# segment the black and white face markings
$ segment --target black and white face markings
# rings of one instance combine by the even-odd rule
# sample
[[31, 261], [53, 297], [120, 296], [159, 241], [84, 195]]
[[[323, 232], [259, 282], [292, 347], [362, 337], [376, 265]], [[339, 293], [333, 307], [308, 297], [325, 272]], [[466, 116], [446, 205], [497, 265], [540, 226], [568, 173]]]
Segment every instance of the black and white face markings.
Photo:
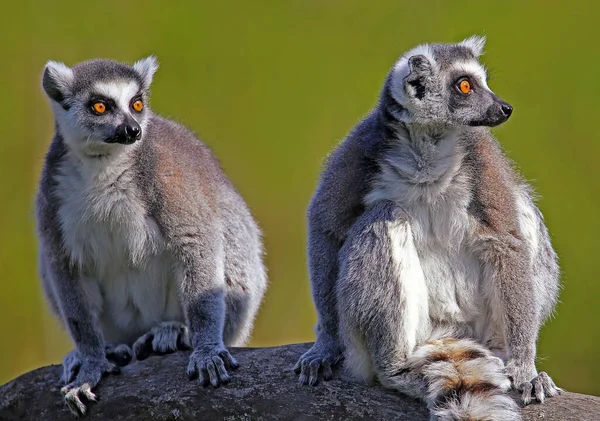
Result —
[[45, 69], [42, 83], [46, 93], [51, 100], [54, 112], [61, 134], [69, 145], [92, 155], [98, 154], [110, 144], [130, 145], [141, 139], [146, 125], [147, 105], [147, 92], [157, 65], [155, 57], [149, 57], [130, 66], [107, 60], [96, 59], [81, 63], [71, 68], [61, 63], [49, 62]]
[[98, 132], [101, 131], [107, 135], [102, 140], [107, 143], [131, 144], [140, 139], [142, 135], [142, 130], [138, 120], [142, 122], [144, 109], [144, 95], [136, 80], [117, 80], [108, 82], [97, 82], [89, 94], [89, 98], [86, 104], [89, 113], [85, 121]]
[[487, 75], [484, 67], [475, 59], [464, 61], [457, 61], [453, 62], [447, 72], [448, 109], [453, 120], [460, 124], [472, 126], [496, 126], [506, 121], [512, 113], [512, 107], [496, 95], [487, 85]]
[[474, 126], [496, 126], [507, 120], [512, 112], [512, 107], [491, 91], [487, 84], [487, 75], [484, 67], [478, 59], [482, 52], [485, 39], [480, 37], [472, 37], [456, 44], [439, 44], [421, 45], [411, 50], [398, 60], [392, 71], [385, 89], [390, 91], [388, 96], [406, 110], [399, 118], [405, 122], [421, 124], [463, 125]]

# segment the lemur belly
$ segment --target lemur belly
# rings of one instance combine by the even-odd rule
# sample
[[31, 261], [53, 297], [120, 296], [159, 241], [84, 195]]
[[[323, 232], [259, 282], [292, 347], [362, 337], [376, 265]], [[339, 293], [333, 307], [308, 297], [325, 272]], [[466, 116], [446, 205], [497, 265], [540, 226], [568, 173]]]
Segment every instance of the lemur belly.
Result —
[[439, 207], [419, 206], [408, 209], [415, 245], [424, 277], [425, 286], [427, 290], [429, 316], [431, 325], [437, 334], [457, 335], [471, 338], [488, 347], [500, 357], [504, 358], [505, 343], [503, 335], [502, 323], [484, 291], [489, 290], [490, 274], [485, 270], [470, 244], [470, 238], [474, 228], [473, 223], [464, 206], [443, 206]]
[[120, 342], [131, 343], [161, 321], [184, 320], [183, 311], [178, 298], [178, 289], [175, 279], [177, 268], [155, 221], [149, 216], [142, 201], [130, 186], [134, 185], [126, 172], [118, 174], [106, 174], [105, 178], [87, 181], [76, 168], [65, 166], [58, 177], [59, 183], [57, 191], [61, 204], [58, 212], [62, 228], [64, 245], [74, 265], [79, 268], [80, 281], [101, 327], [107, 342]]
[[162, 321], [184, 321], [183, 313], [178, 294], [177, 286], [173, 280], [174, 276], [170, 257], [165, 252], [160, 255], [153, 256], [142, 266], [135, 267], [129, 266], [123, 266], [109, 270], [103, 274], [94, 274], [85, 276], [82, 281], [90, 300], [96, 310], [106, 341], [113, 342], [122, 342], [131, 344], [140, 336]]
[[417, 244], [418, 253], [428, 293], [430, 318], [433, 322], [471, 324], [481, 313], [482, 301], [479, 291], [479, 284], [481, 273], [480, 266], [476, 259], [465, 250], [448, 250], [437, 244]]
[[502, 327], [502, 323], [484, 292], [489, 281], [486, 277], [488, 275], [475, 255], [465, 244], [453, 248], [451, 243], [441, 244], [434, 242], [417, 242], [416, 246], [424, 276], [428, 299], [428, 307], [431, 326], [436, 336], [467, 337], [475, 340], [490, 349], [500, 358], [506, 359], [505, 344]]
[[429, 315], [434, 328], [438, 324], [452, 325], [473, 334], [476, 320], [483, 316], [484, 298], [481, 293], [480, 284], [483, 273], [482, 268], [477, 258], [469, 247], [467, 238], [472, 227], [466, 211], [456, 208], [437, 208], [426, 206], [420, 206], [408, 210], [412, 232], [427, 290]]

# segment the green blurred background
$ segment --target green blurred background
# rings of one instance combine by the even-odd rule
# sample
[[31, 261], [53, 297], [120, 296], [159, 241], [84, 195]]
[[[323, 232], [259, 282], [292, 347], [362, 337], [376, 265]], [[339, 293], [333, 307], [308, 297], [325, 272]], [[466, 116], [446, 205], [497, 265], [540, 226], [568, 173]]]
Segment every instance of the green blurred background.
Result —
[[248, 202], [265, 233], [270, 288], [257, 321], [251, 346], [264, 346], [314, 340], [312, 329], [316, 319], [310, 293], [305, 257], [305, 211], [326, 154], [374, 106], [388, 69], [403, 52], [421, 42], [456, 42], [474, 33], [487, 35], [488, 41], [483, 59], [490, 69], [490, 87], [516, 108], [511, 120], [494, 131], [506, 150], [543, 198], [539, 201], [562, 264], [564, 287], [556, 317], [543, 328], [539, 342], [540, 369], [549, 371], [559, 385], [571, 391], [600, 394], [598, 354], [600, 347], [598, 260], [599, 245], [599, 179], [598, 175], [600, 99], [599, 4], [577, 0], [567, 2], [385, 1], [305, 0], [301, 1], [145, 2], [22, 1], [3, 4], [0, 22], [0, 270], [0, 384], [41, 365], [59, 362], [72, 345], [44, 304], [37, 274], [33, 211], [33, 198], [44, 155], [53, 133], [52, 114], [39, 85], [44, 62], [51, 59], [71, 64], [97, 56], [130, 62], [155, 53], [162, 64], [153, 84], [152, 105], [155, 111], [190, 126], [217, 153], [225, 169]]

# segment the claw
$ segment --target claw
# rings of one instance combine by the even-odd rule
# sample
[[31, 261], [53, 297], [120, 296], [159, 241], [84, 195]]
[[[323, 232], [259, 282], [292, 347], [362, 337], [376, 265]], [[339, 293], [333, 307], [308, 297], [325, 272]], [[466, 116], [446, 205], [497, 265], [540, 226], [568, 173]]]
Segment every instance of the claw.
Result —
[[537, 400], [541, 403], [543, 403], [545, 399], [544, 388], [542, 382], [539, 377], [535, 379], [534, 379], [533, 383], [534, 393]]
[[218, 376], [223, 384], [227, 384], [230, 380], [230, 376], [229, 376], [225, 367], [225, 365], [222, 359], [217, 357], [212, 357], [212, 361], [215, 365]]
[[333, 373], [332, 366], [340, 360], [341, 356], [338, 352], [326, 351], [322, 351], [320, 348], [315, 351], [315, 346], [302, 355], [292, 370], [299, 376], [298, 381], [299, 384], [315, 386], [319, 381], [319, 372], [322, 373], [323, 380], [327, 381], [333, 379]]
[[[73, 351], [67, 355], [63, 361], [64, 371], [63, 377], [70, 377], [72, 381], [68, 382], [65, 386], [61, 388], [61, 393], [68, 408], [72, 413], [78, 416], [86, 414], [88, 408], [84, 402], [97, 402], [98, 397], [91, 391], [100, 381], [103, 376], [109, 374], [117, 374], [121, 370], [114, 364], [109, 362], [105, 357], [100, 359], [93, 357], [83, 356], [77, 351]], [[76, 376], [72, 374], [76, 372]]]
[[91, 389], [90, 385], [86, 383], [87, 384], [82, 385], [81, 388], [81, 392], [86, 398], [87, 399], [94, 402], [97, 402], [97, 397], [91, 390]]
[[228, 366], [230, 368], [234, 370], [238, 368], [239, 368], [239, 364], [231, 355], [227, 350], [223, 350], [218, 353], [218, 355]]
[[197, 350], [192, 353], [188, 367], [188, 375], [191, 380], [198, 378], [201, 385], [206, 386], [210, 384], [215, 388], [225, 384], [229, 383], [231, 379], [226, 369], [226, 365], [234, 369], [240, 365], [236, 361], [225, 348], [212, 351]]
[[298, 383], [302, 385], [307, 385], [308, 383], [308, 377], [303, 374], [302, 374], [299, 376]]
[[310, 370], [309, 361], [306, 359], [302, 361], [301, 367], [301, 371], [300, 380], [301, 384], [306, 385], [308, 384], [310, 380], [310, 376], [309, 372]]
[[524, 405], [528, 405], [531, 401], [533, 385], [529, 382], [527, 382], [522, 384], [519, 388], [522, 392], [522, 398]]
[[61, 391], [63, 393], [65, 402], [70, 411], [76, 416], [85, 415], [87, 411], [86, 405], [81, 401], [80, 397], [80, 393], [88, 399], [95, 402], [97, 401], [96, 395], [91, 392], [91, 388], [89, 384], [86, 383], [79, 387], [68, 385], [62, 388]]
[[529, 405], [532, 399], [532, 394], [539, 403], [542, 403], [549, 398], [560, 394], [561, 389], [556, 386], [550, 376], [544, 372], [537, 372], [533, 363], [525, 363], [513, 360], [508, 362], [506, 366], [506, 373], [511, 382], [512, 386], [517, 390], [521, 392], [523, 405]]
[[548, 397], [552, 397], [560, 394], [563, 390], [557, 387], [551, 377], [545, 372], [540, 372], [536, 380], [538, 380], [541, 384], [543, 389], [543, 393]]
[[325, 359], [322, 364], [323, 370], [323, 378], [326, 382], [327, 381], [331, 380], [333, 377], [333, 372], [331, 367], [331, 363], [326, 359]]
[[522, 383], [517, 389], [522, 392], [522, 401], [525, 406], [531, 403], [532, 399], [532, 394], [539, 403], [543, 403], [546, 399], [557, 395], [561, 393], [562, 389], [557, 387], [548, 374], [544, 372], [541, 372], [532, 379], [532, 380]]
[[219, 385], [219, 378], [218, 380], [216, 369], [211, 359], [207, 362], [206, 366], [210, 382], [213, 386], [214, 387], [218, 387]]
[[309, 363], [310, 374], [309, 379], [309, 385], [314, 386], [318, 383], [318, 377], [319, 369], [321, 366], [321, 360], [319, 359], [315, 359]]

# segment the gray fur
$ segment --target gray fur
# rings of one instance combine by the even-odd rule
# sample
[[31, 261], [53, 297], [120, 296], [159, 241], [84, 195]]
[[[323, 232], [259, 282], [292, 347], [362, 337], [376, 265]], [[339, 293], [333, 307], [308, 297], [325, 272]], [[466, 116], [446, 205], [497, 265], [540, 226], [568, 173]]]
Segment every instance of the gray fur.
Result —
[[[86, 409], [79, 396], [90, 398], [103, 373], [118, 371], [114, 363], [128, 363], [132, 355], [131, 345], [140, 359], [152, 352], [163, 353], [193, 346], [188, 375], [217, 386], [230, 380], [226, 368], [238, 367], [225, 346], [240, 346], [248, 341], [267, 282], [262, 256], [261, 234], [245, 203], [221, 169], [210, 150], [183, 126], [153, 114], [148, 105], [148, 88], [158, 64], [152, 56], [131, 66], [106, 60], [91, 60], [69, 68], [61, 63], [49, 62], [44, 72], [42, 85], [50, 100], [56, 120], [56, 133], [47, 154], [36, 200], [40, 272], [45, 293], [52, 308], [67, 329], [76, 348], [64, 359], [66, 385], [62, 393], [74, 413], [84, 413]], [[123, 125], [137, 126], [141, 131], [138, 137], [129, 136], [123, 141]], [[107, 104], [107, 111], [100, 115], [92, 111], [92, 104], [99, 99]], [[145, 104], [140, 112], [134, 110], [133, 103], [138, 98]]]
[[[559, 288], [559, 269], [542, 216], [534, 203], [530, 187], [516, 174], [487, 127], [506, 121], [513, 110], [487, 87], [485, 70], [478, 61], [485, 40], [474, 36], [458, 44], [420, 45], [402, 56], [392, 69], [382, 91], [378, 105], [329, 156], [308, 212], [308, 252], [312, 291], [318, 315], [317, 338], [314, 347], [301, 357], [296, 367], [301, 383], [317, 384], [319, 369], [329, 378], [331, 363], [344, 358], [346, 369], [357, 378], [367, 381], [374, 380], [427, 401], [432, 411], [432, 419], [519, 419], [516, 407], [504, 394], [509, 384], [521, 391], [524, 404], [530, 401], [533, 388], [539, 402], [560, 392], [546, 373], [538, 373], [535, 367], [536, 341], [540, 327], [553, 311]], [[474, 89], [464, 95], [457, 86], [466, 77]]]

